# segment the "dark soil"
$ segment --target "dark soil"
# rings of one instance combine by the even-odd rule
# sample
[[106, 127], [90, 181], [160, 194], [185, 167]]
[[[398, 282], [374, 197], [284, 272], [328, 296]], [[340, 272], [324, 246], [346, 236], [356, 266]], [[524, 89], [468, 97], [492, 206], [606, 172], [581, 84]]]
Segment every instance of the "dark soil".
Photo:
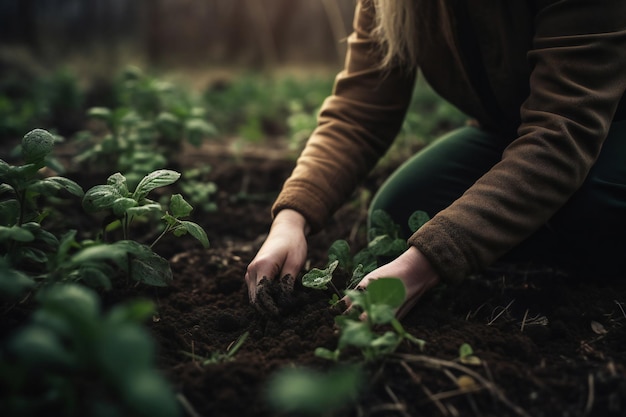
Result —
[[[626, 281], [574, 280], [549, 269], [518, 265], [509, 267], [502, 266], [453, 287], [444, 285], [430, 292], [402, 322], [408, 331], [427, 342], [423, 351], [412, 345], [402, 345], [398, 354], [383, 363], [367, 365], [368, 375], [361, 398], [335, 414], [346, 416], [626, 416]], [[313, 355], [316, 347], [334, 348], [338, 339], [333, 326], [334, 312], [328, 306], [329, 293], [315, 292], [296, 285], [297, 305], [277, 317], [262, 314], [249, 304], [243, 277], [247, 265], [260, 247], [270, 224], [269, 205], [294, 165], [294, 159], [243, 153], [236, 158], [212, 151], [207, 154], [194, 151], [182, 163], [208, 163], [213, 167], [212, 176], [220, 191], [216, 199], [219, 207], [215, 213], [202, 214], [193, 219], [206, 227], [212, 246], [206, 251], [189, 239], [168, 240], [166, 249], [174, 271], [174, 283], [168, 288], [136, 288], [136, 296], [148, 296], [157, 303], [158, 313], [149, 326], [159, 346], [159, 364], [186, 405], [187, 416], [279, 416], [268, 406], [264, 395], [269, 377], [282, 367], [305, 366], [324, 371], [333, 365]], [[364, 244], [364, 220], [368, 193], [360, 193], [336, 214], [327, 230], [310, 238], [310, 267], [322, 267], [326, 262], [326, 249], [337, 238], [348, 239], [354, 249]], [[184, 352], [206, 357], [223, 352], [246, 331], [249, 336], [231, 361], [205, 365]], [[481, 364], [472, 365], [459, 362], [459, 346], [469, 342]], [[363, 190], [375, 190], [389, 170], [377, 170], [363, 186]], [[108, 295], [112, 300], [120, 296], [114, 293]]]

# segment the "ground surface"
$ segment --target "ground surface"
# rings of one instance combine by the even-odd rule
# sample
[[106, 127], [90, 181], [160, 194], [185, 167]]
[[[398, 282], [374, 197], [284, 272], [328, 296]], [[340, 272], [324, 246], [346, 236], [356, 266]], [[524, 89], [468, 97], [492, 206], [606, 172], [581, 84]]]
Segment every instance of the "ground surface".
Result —
[[[626, 282], [575, 281], [557, 273], [517, 266], [470, 279], [455, 287], [443, 287], [433, 290], [403, 321], [407, 330], [426, 341], [424, 352], [411, 345], [401, 345], [400, 354], [383, 364], [371, 365], [362, 397], [336, 414], [340, 416], [626, 416]], [[159, 345], [159, 364], [185, 403], [187, 416], [275, 416], [263, 396], [268, 379], [280, 368], [301, 365], [323, 370], [330, 368], [330, 363], [314, 356], [315, 347], [335, 348], [337, 339], [333, 326], [334, 312], [327, 307], [328, 294], [297, 288], [299, 305], [278, 318], [260, 314], [249, 304], [243, 279], [245, 268], [260, 246], [269, 226], [269, 208], [273, 197], [292, 168], [294, 160], [268, 151], [232, 156], [213, 151], [205, 153], [192, 151], [184, 163], [210, 163], [213, 168], [211, 179], [218, 185], [218, 211], [195, 218], [207, 229], [212, 245], [207, 251], [186, 239], [170, 240], [165, 248], [174, 272], [174, 284], [166, 288], [134, 288], [129, 296], [148, 296], [156, 302], [158, 313], [149, 327]], [[348, 239], [356, 247], [363, 244], [364, 204], [357, 199], [341, 209], [327, 230], [310, 239], [310, 266], [324, 267], [328, 245], [337, 238]], [[245, 331], [250, 335], [232, 360], [205, 366], [185, 353], [206, 357], [224, 351]], [[481, 362], [475, 366], [458, 362], [459, 347], [464, 343], [470, 343]], [[380, 170], [367, 181], [363, 189], [374, 189], [388, 171]], [[115, 293], [105, 296], [112, 300], [120, 297]]]
[[[424, 351], [408, 345], [401, 347], [402, 354], [383, 365], [373, 365], [366, 389], [358, 403], [347, 407], [337, 415], [459, 416], [583, 416], [626, 415], [626, 282], [575, 281], [552, 271], [517, 266], [472, 278], [457, 287], [441, 287], [429, 294], [403, 322], [409, 331], [427, 342]], [[215, 159], [214, 180], [221, 191], [218, 211], [204, 219], [214, 246], [208, 250], [193, 249], [172, 255], [175, 282], [172, 287], [154, 292], [160, 315], [151, 327], [161, 346], [161, 367], [199, 416], [273, 416], [263, 394], [267, 379], [279, 368], [300, 365], [324, 369], [330, 365], [312, 354], [316, 346], [335, 348], [337, 337], [333, 330], [333, 313], [327, 306], [328, 294], [310, 293], [300, 287], [301, 306], [279, 317], [262, 316], [249, 303], [243, 281], [245, 268], [260, 246], [268, 229], [271, 198], [253, 198], [274, 195], [294, 164], [288, 159], [265, 159], [252, 156], [221, 168]], [[363, 204], [353, 203], [342, 208], [327, 231], [310, 239], [311, 266], [324, 266], [327, 247], [336, 238], [352, 239], [353, 245], [362, 244]], [[223, 351], [245, 331], [250, 335], [232, 361], [204, 367], [181, 352], [193, 352], [204, 357]], [[480, 365], [464, 365], [458, 361], [458, 348], [468, 342], [480, 360]], [[387, 173], [382, 169], [364, 185], [373, 189]], [[458, 388], [463, 375], [471, 376], [474, 383], [463, 391]], [[243, 187], [256, 194], [233, 200], [232, 195]]]

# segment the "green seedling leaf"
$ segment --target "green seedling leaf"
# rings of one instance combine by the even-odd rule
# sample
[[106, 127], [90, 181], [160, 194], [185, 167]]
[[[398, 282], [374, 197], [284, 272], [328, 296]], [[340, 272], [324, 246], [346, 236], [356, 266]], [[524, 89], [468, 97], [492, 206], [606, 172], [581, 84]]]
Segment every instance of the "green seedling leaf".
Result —
[[379, 278], [371, 281], [368, 285], [365, 293], [368, 295], [369, 302], [371, 305], [378, 304], [382, 304], [394, 308], [400, 307], [404, 301], [406, 295], [406, 291], [404, 285], [400, 279], [396, 278]]
[[94, 108], [90, 108], [87, 112], [87, 116], [90, 118], [99, 119], [108, 122], [111, 120], [112, 114], [110, 109], [103, 107], [92, 107]]
[[24, 294], [28, 290], [35, 286], [34, 280], [23, 273], [10, 267], [7, 260], [0, 258], [0, 298], [6, 300], [15, 300]]
[[157, 170], [147, 175], [140, 181], [132, 197], [138, 201], [145, 197], [146, 197], [149, 192], [157, 188], [166, 186], [174, 183], [180, 178], [181, 174], [175, 171], [169, 170]]
[[82, 285], [72, 284], [58, 284], [41, 290], [37, 293], [37, 297], [45, 309], [50, 311], [57, 312], [67, 318], [81, 322], [93, 322], [99, 314], [100, 310], [99, 299], [94, 291]]
[[371, 219], [371, 225], [370, 232], [375, 236], [370, 236], [373, 237], [386, 235], [393, 239], [398, 238], [400, 229], [398, 225], [394, 222], [392, 218], [387, 212], [383, 210], [377, 209], [372, 212]]
[[97, 185], [88, 190], [85, 194], [82, 201], [83, 207], [87, 212], [94, 212], [111, 209], [113, 206], [116, 200], [123, 197], [115, 187], [110, 185]]
[[302, 281], [303, 286], [310, 288], [317, 289], [328, 289], [327, 284], [332, 281], [333, 273], [340, 262], [336, 260], [329, 264], [328, 267], [322, 270], [317, 268], [313, 268], [303, 276]]
[[341, 351], [337, 349], [335, 350], [330, 350], [326, 348], [321, 347], [317, 347], [314, 352], [315, 356], [320, 357], [320, 358], [330, 360], [335, 362], [339, 360], [340, 352]]
[[157, 203], [150, 203], [134, 207], [128, 208], [125, 213], [131, 216], [135, 216], [140, 217], [146, 215], [150, 213], [157, 213], [162, 211], [162, 206]]
[[85, 195], [83, 189], [75, 182], [66, 178], [56, 176], [58, 177], [50, 177], [37, 181], [27, 188], [29, 190], [44, 195], [51, 195], [63, 189], [67, 191], [71, 194], [81, 198]]
[[276, 373], [269, 381], [267, 395], [270, 405], [281, 414], [313, 416], [333, 415], [344, 406], [348, 405], [357, 399], [365, 379], [362, 369], [358, 366], [336, 368], [327, 373], [323, 373], [305, 368], [286, 368]]
[[340, 263], [337, 265], [345, 270], [348, 271], [352, 268], [352, 259], [350, 250], [350, 246], [346, 240], [341, 239], [333, 242], [328, 250], [328, 254], [329, 264], [336, 260]]
[[22, 156], [27, 164], [34, 163], [43, 163], [43, 159], [52, 151], [55, 140], [52, 134], [45, 130], [41, 129], [34, 129], [25, 135], [22, 140]]
[[107, 180], [107, 184], [115, 189], [120, 196], [124, 197], [128, 197], [129, 193], [127, 185], [127, 180], [125, 176], [118, 172], [109, 176]]
[[341, 330], [341, 334], [338, 343], [338, 347], [340, 350], [348, 346], [354, 346], [360, 348], [366, 348], [370, 345], [375, 336], [369, 324], [365, 321], [355, 320], [347, 318], [337, 317], [336, 321]]
[[368, 310], [368, 316], [373, 324], [386, 324], [391, 322], [395, 317], [395, 313], [394, 308], [386, 304], [372, 304]]
[[151, 317], [155, 312], [155, 304], [149, 300], [134, 300], [132, 303], [114, 306], [109, 313], [106, 320], [112, 324], [129, 322], [142, 323]]
[[422, 211], [416, 211], [409, 217], [408, 224], [409, 228], [413, 233], [419, 229], [426, 223], [430, 220], [429, 216], [426, 212]]
[[210, 245], [207, 234], [202, 227], [197, 224], [193, 222], [187, 221], [180, 221], [179, 225], [174, 231], [175, 235], [177, 230], [184, 230], [196, 239], [202, 244], [204, 248], [208, 248]]
[[402, 337], [396, 333], [390, 331], [386, 331], [383, 335], [376, 338], [371, 342], [371, 347], [375, 348], [378, 354], [386, 355], [394, 352], [402, 340]]
[[171, 197], [169, 208], [172, 215], [176, 218], [181, 218], [189, 216], [193, 209], [193, 207], [183, 198], [181, 194], [176, 194]]
[[358, 264], [354, 270], [352, 274], [352, 276], [348, 283], [347, 288], [353, 288], [363, 279], [366, 274], [364, 271], [364, 268], [362, 264]]
[[459, 349], [459, 361], [464, 364], [471, 365], [481, 365], [481, 359], [474, 355], [473, 349], [469, 343], [463, 343]]
[[118, 217], [122, 217], [132, 208], [136, 207], [139, 203], [137, 201], [131, 198], [125, 197], [119, 197], [113, 202], [112, 209], [114, 214]]
[[178, 403], [172, 389], [161, 375], [152, 369], [146, 369], [141, 372], [132, 374], [123, 380], [122, 390], [122, 394], [128, 404], [134, 411], [133, 415], [139, 415], [155, 417], [170, 417], [180, 415]]
[[0, 225], [9, 226], [15, 225], [18, 222], [20, 210], [20, 206], [19, 202], [15, 199], [12, 199], [0, 202]]
[[107, 374], [111, 375], [118, 384], [124, 383], [124, 379], [130, 374], [141, 371], [149, 367], [154, 358], [155, 350], [153, 343], [145, 329], [133, 323], [115, 323], [115, 325], [111, 325], [106, 328], [102, 337], [97, 346], [97, 355]]
[[71, 367], [74, 361], [72, 357], [62, 344], [54, 332], [48, 329], [38, 326], [30, 326], [25, 328], [15, 335], [10, 342], [9, 349], [19, 358], [25, 363], [32, 367], [48, 366]]
[[33, 233], [25, 228], [18, 226], [14, 226], [10, 227], [0, 226], [0, 242], [9, 241], [9, 240], [26, 243], [27, 242], [31, 242], [35, 240], [35, 237]]
[[137, 281], [154, 286], [166, 286], [173, 281], [173, 275], [168, 261], [150, 250], [150, 253], [145, 252], [131, 260], [131, 277]]
[[48, 261], [48, 257], [45, 252], [39, 249], [35, 248], [25, 247], [26, 248], [21, 248], [20, 253], [23, 258], [31, 261], [37, 263], [44, 263]]

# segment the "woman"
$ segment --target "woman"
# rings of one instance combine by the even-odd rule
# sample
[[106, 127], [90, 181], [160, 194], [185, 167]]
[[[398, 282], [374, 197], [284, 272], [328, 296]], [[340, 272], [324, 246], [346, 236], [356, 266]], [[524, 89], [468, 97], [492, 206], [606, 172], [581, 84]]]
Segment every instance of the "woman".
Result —
[[506, 256], [515, 259], [546, 258], [590, 275], [626, 274], [626, 119], [626, 3], [622, 0], [586, 0], [487, 2], [420, 0], [360, 0], [357, 7], [345, 68], [337, 77], [334, 90], [320, 111], [318, 128], [313, 133], [273, 207], [274, 220], [267, 239], [247, 269], [246, 278], [251, 302], [275, 311], [267, 289], [276, 277], [289, 288], [302, 268], [307, 254], [306, 236], [321, 229], [330, 215], [342, 204], [388, 148], [402, 125], [418, 70], [439, 94], [477, 121], [480, 127], [465, 127], [443, 137], [405, 163], [377, 193], [370, 209], [383, 208], [401, 225], [415, 209], [427, 211], [433, 218], [407, 240], [411, 246], [404, 254], [367, 275], [359, 285], [364, 288], [373, 279], [386, 276], [400, 277], [407, 288], [407, 299], [397, 315], [405, 315], [423, 293], [441, 281], [455, 283]]

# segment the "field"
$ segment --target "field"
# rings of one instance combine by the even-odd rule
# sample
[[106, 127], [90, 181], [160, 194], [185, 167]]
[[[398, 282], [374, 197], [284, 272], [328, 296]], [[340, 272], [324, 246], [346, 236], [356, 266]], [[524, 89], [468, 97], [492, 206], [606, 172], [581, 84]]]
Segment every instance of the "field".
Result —
[[[169, 262], [173, 278], [163, 287], [112, 275], [110, 290], [91, 284], [105, 312], [133, 300], [149, 300], [154, 308], [147, 313], [127, 313], [125, 317], [142, 316], [141, 325], [152, 342], [110, 346], [127, 346], [112, 368], [135, 368], [125, 355], [143, 363], [153, 345], [154, 357], [145, 360], [165, 380], [176, 407], [172, 414], [144, 404], [160, 404], [157, 388], [130, 395], [115, 385], [117, 374], [102, 372], [103, 366], [63, 367], [57, 356], [41, 354], [50, 344], [16, 343], [15, 334], [34, 320], [33, 313], [38, 307], [37, 288], [66, 283], [72, 279], [57, 276], [51, 283], [42, 279], [44, 267], [28, 261], [20, 273], [36, 277], [36, 286], [1, 304], [0, 405], [11, 415], [82, 415], [288, 416], [297, 415], [358, 416], [626, 416], [626, 311], [626, 282], [604, 282], [592, 276], [578, 281], [551, 269], [530, 265], [498, 265], [453, 287], [441, 286], [430, 292], [402, 322], [405, 330], [425, 342], [423, 349], [404, 340], [392, 353], [366, 362], [357, 349], [345, 349], [337, 363], [315, 355], [316, 348], [335, 349], [340, 335], [334, 321], [339, 311], [328, 304], [333, 291], [320, 291], [296, 285], [294, 301], [277, 316], [263, 314], [250, 305], [242, 276], [269, 229], [271, 203], [289, 174], [316, 107], [328, 84], [321, 81], [304, 94], [301, 83], [272, 84], [270, 94], [251, 78], [240, 83], [214, 83], [205, 91], [206, 119], [213, 124], [185, 130], [187, 141], [175, 144], [175, 151], [154, 151], [149, 161], [164, 157], [162, 166], [148, 166], [147, 171], [165, 168], [183, 173], [179, 181], [154, 191], [154, 201], [179, 192], [186, 197], [194, 193], [184, 177], [198, 174], [199, 182], [214, 187], [191, 205], [196, 207], [189, 218], [205, 230], [211, 246], [205, 248], [189, 235], [164, 237], [154, 249]], [[365, 222], [369, 197], [403, 159], [440, 133], [465, 121], [420, 85], [415, 106], [429, 117], [409, 118], [397, 145], [334, 217], [326, 230], [310, 238], [308, 269], [326, 267], [329, 246], [338, 239], [345, 239], [355, 251], [367, 245]], [[97, 165], [111, 155], [102, 152], [93, 159], [84, 152], [94, 149], [92, 142], [74, 137], [54, 146], [54, 157], [68, 170], [62, 174], [87, 190], [114, 173], [113, 164]], [[81, 253], [80, 239], [98, 239], [88, 226], [108, 219], [82, 210], [79, 203], [62, 203], [51, 197], [48, 223], [52, 234], [69, 228], [78, 230], [76, 253]], [[170, 112], [188, 121], [197, 117], [193, 106], [166, 88], [169, 99], [177, 103]], [[7, 161], [20, 137], [6, 129], [0, 158]], [[148, 242], [162, 231], [139, 222], [135, 236]], [[87, 125], [102, 140], [102, 111], [92, 112]], [[130, 180], [141, 160], [117, 160]], [[3, 255], [9, 265], [12, 247], [2, 235]], [[26, 133], [29, 123], [19, 120], [6, 125]], [[65, 352], [78, 353], [68, 340], [60, 337]], [[135, 97], [164, 93], [147, 87]], [[86, 361], [95, 364], [105, 353], [99, 350]], [[287, 387], [278, 383], [286, 375], [292, 375]], [[136, 156], [147, 149], [138, 146], [131, 152]], [[54, 123], [47, 113], [41, 123]], [[198, 130], [203, 140], [192, 144]], [[44, 168], [42, 176], [50, 175], [51, 168]], [[15, 271], [17, 262], [4, 271]], [[78, 284], [90, 284], [84, 277]]]

